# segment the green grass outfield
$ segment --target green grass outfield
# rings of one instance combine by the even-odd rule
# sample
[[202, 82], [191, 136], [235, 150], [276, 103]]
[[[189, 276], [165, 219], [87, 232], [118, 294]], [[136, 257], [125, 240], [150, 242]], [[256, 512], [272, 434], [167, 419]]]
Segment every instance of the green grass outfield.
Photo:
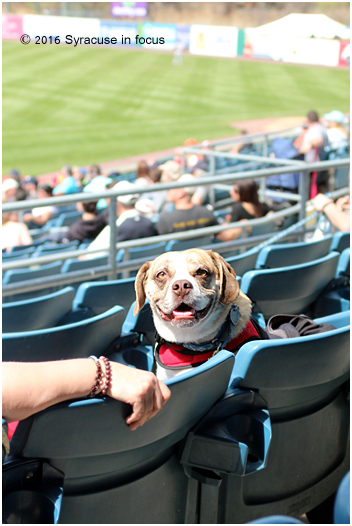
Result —
[[24, 174], [39, 174], [57, 170], [65, 163], [83, 165], [102, 162], [177, 146], [190, 136], [200, 140], [226, 137], [235, 133], [229, 122], [258, 118], [303, 115], [310, 109], [316, 109], [320, 114], [336, 109], [349, 112], [349, 70], [202, 57], [186, 56], [182, 67], [172, 66], [172, 56], [168, 54], [129, 49], [55, 45], [23, 45], [18, 42], [3, 42], [3, 175], [16, 166]]

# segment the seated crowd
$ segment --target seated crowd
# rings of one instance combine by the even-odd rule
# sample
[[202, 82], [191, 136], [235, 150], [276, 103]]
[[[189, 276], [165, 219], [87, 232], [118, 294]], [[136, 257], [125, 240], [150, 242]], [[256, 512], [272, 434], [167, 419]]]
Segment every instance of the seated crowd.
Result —
[[[53, 177], [51, 183], [39, 183], [35, 177], [29, 176], [21, 178], [18, 170], [13, 170], [2, 183], [2, 202], [30, 199], [43, 199], [82, 192], [100, 192], [110, 188], [132, 191], [127, 195], [119, 196], [117, 200], [117, 241], [122, 241], [195, 229], [221, 224], [207, 201], [209, 186], [201, 184], [201, 179], [209, 171], [208, 160], [204, 155], [188, 153], [182, 159], [182, 148], [177, 148], [173, 159], [160, 164], [143, 160], [138, 163], [134, 183], [119, 179], [119, 173], [108, 175], [98, 165], [93, 165], [88, 169], [64, 165], [59, 174]], [[308, 160], [323, 158], [323, 151], [327, 144], [339, 148], [348, 146], [348, 133], [343, 124], [344, 115], [336, 110], [324, 115], [325, 125], [321, 123], [316, 112], [312, 111], [307, 114], [307, 122], [298, 138], [289, 147], [288, 159], [295, 153], [295, 157]], [[59, 242], [80, 241], [91, 241], [91, 248], [105, 248], [109, 245], [110, 235], [108, 212], [108, 198], [97, 201], [78, 202], [76, 207], [81, 216], [64, 232], [52, 235], [43, 228], [43, 239]], [[4, 213], [2, 220], [2, 250], [10, 250], [12, 246], [32, 244], [30, 230], [43, 227], [60, 214], [60, 206], [35, 207], [23, 213]], [[224, 224], [235, 222], [243, 222], [269, 214], [285, 205], [281, 201], [269, 200], [260, 203], [257, 183], [254, 179], [236, 180], [230, 192], [233, 202], [232, 209], [226, 216]], [[191, 182], [199, 179], [200, 185], [161, 191], [153, 191], [153, 184], [159, 182]], [[230, 241], [250, 232], [249, 227], [225, 229], [215, 237], [221, 241]], [[331, 207], [317, 196], [316, 209], [326, 208], [332, 223], [343, 230], [349, 229], [345, 213], [341, 226]], [[249, 144], [238, 143], [233, 153], [244, 152]], [[187, 139], [183, 146], [195, 146], [198, 142], [194, 139]], [[135, 190], [141, 187], [149, 188], [147, 193], [139, 194]], [[209, 146], [206, 140], [201, 147], [206, 150]], [[270, 185], [272, 178], [268, 177], [268, 188], [276, 188]], [[273, 155], [279, 156], [273, 147]], [[341, 209], [339, 201], [335, 206]], [[89, 257], [97, 257], [99, 252]], [[279, 149], [285, 146], [279, 143]]]

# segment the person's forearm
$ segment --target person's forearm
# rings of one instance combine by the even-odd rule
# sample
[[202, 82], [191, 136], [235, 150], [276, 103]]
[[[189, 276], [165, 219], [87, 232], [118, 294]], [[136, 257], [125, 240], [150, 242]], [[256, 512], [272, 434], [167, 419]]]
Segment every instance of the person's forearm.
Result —
[[324, 213], [331, 223], [337, 228], [342, 231], [350, 231], [350, 213], [342, 211], [337, 207], [335, 203], [331, 202], [324, 206]]
[[229, 229], [225, 230], [217, 235], [217, 238], [222, 241], [231, 241], [236, 239], [240, 237], [242, 232], [242, 228], [231, 228], [233, 229]]
[[93, 385], [96, 374], [96, 365], [92, 359], [75, 359], [50, 362], [30, 363], [4, 362], [2, 367], [3, 407], [3, 417], [8, 421], [21, 420], [56, 403], [88, 395]]

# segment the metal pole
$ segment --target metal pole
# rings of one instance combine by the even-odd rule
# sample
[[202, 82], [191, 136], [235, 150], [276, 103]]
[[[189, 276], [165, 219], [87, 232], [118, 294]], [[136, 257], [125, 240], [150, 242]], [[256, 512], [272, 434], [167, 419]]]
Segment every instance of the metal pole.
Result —
[[110, 233], [109, 256], [109, 264], [112, 269], [109, 273], [109, 279], [114, 281], [117, 277], [117, 264], [116, 260], [117, 250], [117, 228], [116, 224], [117, 218], [117, 203], [116, 196], [112, 196], [110, 199], [109, 208], [109, 219]]

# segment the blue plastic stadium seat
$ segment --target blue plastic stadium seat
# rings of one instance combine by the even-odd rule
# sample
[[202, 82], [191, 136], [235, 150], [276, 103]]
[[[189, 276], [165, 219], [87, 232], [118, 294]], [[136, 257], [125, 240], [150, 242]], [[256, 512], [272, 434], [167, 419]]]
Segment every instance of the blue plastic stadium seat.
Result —
[[314, 312], [316, 316], [327, 314], [331, 314], [338, 311], [345, 311], [350, 310], [350, 249], [346, 248], [340, 255], [336, 272], [335, 277], [327, 286], [317, 301], [314, 307]]
[[341, 252], [347, 248], [350, 247], [350, 232], [339, 232], [341, 231], [334, 233], [330, 248], [330, 251], [334, 251]]
[[350, 470], [344, 477], [339, 486], [336, 496], [334, 506], [334, 524], [350, 524]]
[[124, 318], [124, 311], [122, 307], [116, 306], [102, 314], [78, 322], [51, 328], [23, 332], [3, 334], [2, 343], [2, 355], [3, 361], [45, 361], [83, 357], [105, 353], [110, 345], [121, 336], [122, 326]]
[[301, 521], [292, 517], [283, 515], [270, 515], [272, 516], [263, 517], [263, 518], [252, 521], [251, 521], [247, 524], [303, 524], [305, 523]]
[[346, 248], [346, 249], [342, 251], [339, 260], [337, 271], [337, 276], [350, 278], [350, 248]]
[[166, 246], [166, 251], [181, 251], [186, 250], [192, 248], [201, 248], [210, 244], [213, 242], [213, 237], [211, 235], [198, 237], [192, 239], [178, 240], [169, 241]]
[[33, 257], [37, 257], [51, 254], [69, 251], [78, 248], [79, 242], [77, 240], [64, 244], [47, 244], [39, 246], [33, 255]]
[[228, 262], [235, 272], [237, 276], [243, 276], [247, 272], [255, 269], [256, 263], [258, 256], [258, 252], [254, 249], [240, 255], [231, 257], [226, 257], [226, 252], [224, 255], [226, 261]]
[[[29, 258], [35, 252], [36, 248], [35, 246], [29, 245], [30, 246], [26, 246], [12, 247], [12, 249], [8, 252], [4, 252], [2, 255], [3, 260], [14, 259], [18, 257], [25, 256]], [[14, 250], [14, 249], [18, 249], [19, 250]]]
[[[335, 277], [339, 256], [335, 251], [326, 256], [308, 263], [282, 268], [256, 270], [248, 272], [242, 276], [241, 289], [253, 301], [253, 312], [262, 314], [266, 320], [276, 314], [313, 314], [312, 308], [314, 303], [327, 286]], [[324, 312], [318, 314], [323, 317]]]
[[72, 287], [67, 287], [59, 291], [49, 295], [45, 295], [34, 299], [30, 299], [11, 303], [7, 303], [3, 305], [2, 314], [2, 325], [4, 333], [30, 331], [57, 326], [59, 322], [72, 308], [72, 304], [75, 292]]
[[135, 278], [124, 279], [105, 282], [90, 282], [82, 283], [77, 290], [73, 304], [73, 309], [86, 309], [94, 315], [100, 314], [116, 305], [121, 305], [127, 314], [132, 304], [135, 300], [135, 290], [134, 288]]
[[55, 261], [57, 262], [42, 265], [37, 268], [25, 268], [21, 269], [7, 270], [4, 274], [2, 281], [3, 285], [24, 281], [29, 281], [43, 277], [48, 276], [52, 276], [56, 274], [59, 274], [63, 263], [62, 261]]
[[256, 265], [256, 269], [267, 268], [275, 268], [302, 264], [319, 259], [327, 255], [331, 244], [332, 236], [330, 235], [318, 241], [306, 242], [287, 244], [277, 244], [264, 247], [259, 253]]
[[[238, 524], [274, 514], [282, 514], [297, 517], [319, 508], [336, 490], [343, 476], [349, 468], [349, 342], [349, 325], [332, 331], [304, 337], [281, 340], [252, 341], [244, 345], [236, 356], [229, 389], [224, 398], [190, 433], [180, 452], [181, 461], [185, 461], [189, 475], [198, 481], [201, 501], [200, 523]], [[247, 461], [253, 468], [243, 477], [230, 473], [228, 444], [231, 435], [250, 445], [249, 437], [257, 437], [264, 430], [256, 427], [248, 418], [258, 409], [267, 410], [270, 416], [272, 435], [269, 451], [264, 468], [259, 470], [254, 469], [256, 462], [262, 464], [263, 449], [250, 446]], [[216, 458], [213, 452], [222, 448], [223, 455]], [[262, 447], [268, 438], [262, 437]]]
[[138, 247], [129, 248], [125, 250], [124, 260], [129, 260], [144, 259], [144, 261], [149, 258], [154, 258], [166, 251], [166, 247], [167, 243], [165, 242], [155, 243], [155, 244]]
[[[190, 372], [168, 381], [172, 395], [162, 411], [138, 430], [131, 432], [124, 420], [130, 412], [130, 406], [109, 398], [88, 399], [61, 403], [20, 422], [11, 441], [10, 455], [3, 466], [3, 519], [24, 523], [57, 523], [60, 515], [60, 523], [186, 523], [192, 507], [196, 489], [194, 482], [187, 477], [177, 458], [179, 444], [189, 431], [225, 393], [234, 362], [234, 356], [222, 350], [216, 357]], [[25, 473], [32, 472], [36, 483], [27, 489]]]
[[61, 213], [58, 218], [57, 217], [53, 226], [58, 227], [70, 226], [71, 225], [77, 221], [82, 215], [82, 213], [76, 210], [73, 210], [75, 211]]
[[93, 259], [81, 260], [77, 258], [71, 258], [66, 260], [63, 264], [61, 271], [61, 273], [66, 273], [75, 271], [88, 269], [92, 269], [96, 267], [108, 265], [108, 256], [98, 257]]

